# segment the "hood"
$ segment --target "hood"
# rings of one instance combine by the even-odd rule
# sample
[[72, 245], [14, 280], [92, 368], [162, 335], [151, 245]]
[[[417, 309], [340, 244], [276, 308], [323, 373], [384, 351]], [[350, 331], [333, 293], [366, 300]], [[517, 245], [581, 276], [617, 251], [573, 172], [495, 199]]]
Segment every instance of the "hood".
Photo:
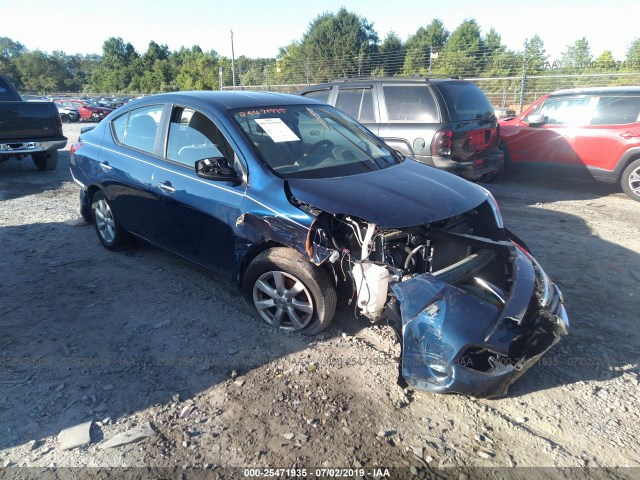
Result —
[[329, 213], [351, 215], [376, 224], [384, 228], [400, 228], [429, 223], [441, 220], [464, 213], [480, 205], [487, 197], [486, 192], [474, 184], [456, 176], [407, 158], [400, 164], [378, 171], [344, 177], [313, 179], [288, 179], [289, 189], [296, 199]]

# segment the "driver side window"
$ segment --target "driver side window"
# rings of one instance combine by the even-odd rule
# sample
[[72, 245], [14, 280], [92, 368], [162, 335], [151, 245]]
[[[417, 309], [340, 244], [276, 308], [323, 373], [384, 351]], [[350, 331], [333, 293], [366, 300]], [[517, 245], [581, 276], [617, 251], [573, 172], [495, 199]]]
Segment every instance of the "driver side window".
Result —
[[231, 147], [216, 125], [205, 115], [193, 109], [186, 107], [174, 107], [171, 117], [167, 147], [167, 158], [193, 170], [196, 161], [208, 158], [224, 158], [230, 166], [234, 165], [234, 153]]

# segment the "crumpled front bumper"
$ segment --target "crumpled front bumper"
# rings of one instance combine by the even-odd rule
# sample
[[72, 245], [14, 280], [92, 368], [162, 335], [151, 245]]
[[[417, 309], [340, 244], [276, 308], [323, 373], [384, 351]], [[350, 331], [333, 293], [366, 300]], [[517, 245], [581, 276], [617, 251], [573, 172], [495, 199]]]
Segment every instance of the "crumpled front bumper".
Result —
[[410, 387], [437, 393], [455, 392], [480, 397], [505, 395], [510, 385], [531, 366], [568, 331], [568, 320], [560, 291], [549, 279], [541, 267], [531, 255], [516, 245], [512, 277], [512, 288], [504, 304], [499, 307], [485, 301], [430, 274], [423, 274], [392, 286], [400, 307], [402, 323], [402, 357], [401, 374]]

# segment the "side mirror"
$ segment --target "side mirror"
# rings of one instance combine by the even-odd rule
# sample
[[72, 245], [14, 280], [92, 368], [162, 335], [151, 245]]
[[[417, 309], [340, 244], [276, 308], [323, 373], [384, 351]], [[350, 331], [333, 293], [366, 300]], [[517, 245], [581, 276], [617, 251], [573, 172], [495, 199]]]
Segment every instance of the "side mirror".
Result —
[[199, 160], [195, 162], [195, 171], [198, 176], [206, 179], [218, 181], [225, 181], [240, 180], [235, 170], [231, 167], [229, 165], [226, 159], [222, 157], [213, 157]]
[[532, 114], [527, 117], [527, 123], [532, 127], [540, 126], [546, 124], [548, 120], [546, 116], [541, 114]]

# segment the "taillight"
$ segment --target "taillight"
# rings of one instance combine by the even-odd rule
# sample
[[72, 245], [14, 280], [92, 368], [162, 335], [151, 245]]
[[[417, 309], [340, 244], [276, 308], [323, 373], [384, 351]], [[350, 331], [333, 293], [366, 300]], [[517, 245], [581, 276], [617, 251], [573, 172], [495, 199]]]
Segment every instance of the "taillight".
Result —
[[71, 145], [70, 150], [70, 154], [71, 156], [75, 154], [75, 152], [81, 148], [83, 143], [79, 142]]
[[431, 148], [431, 154], [434, 156], [451, 156], [452, 140], [453, 131], [446, 129], [441, 129], [436, 132], [432, 141]]

